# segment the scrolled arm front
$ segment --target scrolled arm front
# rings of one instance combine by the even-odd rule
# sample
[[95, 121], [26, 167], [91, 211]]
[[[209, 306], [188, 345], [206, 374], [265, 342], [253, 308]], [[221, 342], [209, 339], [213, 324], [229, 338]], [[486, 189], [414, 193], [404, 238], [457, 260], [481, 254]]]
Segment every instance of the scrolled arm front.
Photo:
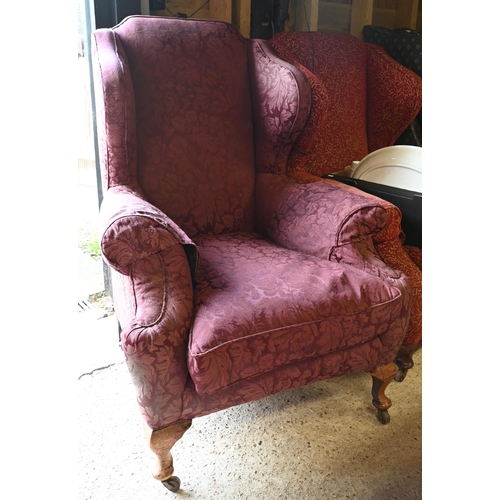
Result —
[[128, 275], [132, 264], [147, 257], [168, 249], [178, 243], [183, 246], [193, 275], [195, 271], [197, 256], [195, 245], [185, 233], [172, 220], [156, 207], [146, 201], [134, 190], [125, 186], [115, 186], [106, 192], [100, 211], [100, 216], [102, 232], [101, 245], [103, 257], [112, 268], [124, 275]]

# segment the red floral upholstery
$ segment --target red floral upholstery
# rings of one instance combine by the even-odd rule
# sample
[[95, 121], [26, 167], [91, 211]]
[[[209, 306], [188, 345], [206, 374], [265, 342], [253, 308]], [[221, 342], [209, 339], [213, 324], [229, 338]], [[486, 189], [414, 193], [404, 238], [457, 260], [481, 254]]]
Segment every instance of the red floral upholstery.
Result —
[[372, 371], [391, 363], [403, 340], [409, 319], [411, 288], [406, 276], [383, 263], [374, 252], [373, 239], [387, 224], [387, 211], [379, 200], [366, 198], [344, 185], [319, 182], [300, 183], [286, 176], [286, 164], [310, 117], [312, 97], [309, 83], [298, 68], [276, 57], [264, 41], [244, 39], [227, 23], [134, 16], [112, 29], [98, 30], [94, 35], [94, 59], [102, 169], [105, 192], [101, 211], [103, 256], [112, 269], [114, 307], [122, 329], [121, 340], [144, 420], [156, 432], [182, 421], [319, 380], [359, 370]]
[[393, 145], [406, 128], [404, 124], [412, 121], [421, 109], [422, 105], [422, 82], [419, 76], [396, 62], [380, 47], [376, 45], [365, 43], [367, 58], [366, 76], [367, 80], [367, 125], [368, 153], [387, 146]]
[[299, 63], [313, 73], [324, 87], [328, 98], [328, 107], [320, 134], [316, 134], [314, 142], [307, 155], [307, 173], [318, 175], [344, 169], [355, 158], [362, 158], [368, 154], [367, 130], [366, 67], [366, 51], [363, 43], [353, 37], [335, 37], [335, 45], [336, 57], [328, 57], [332, 38], [331, 34], [316, 32], [305, 33], [293, 32], [283, 32], [278, 34], [271, 40], [271, 45], [278, 55], [284, 59]]
[[412, 246], [405, 246], [405, 250], [406, 252], [419, 269], [422, 270], [422, 250], [423, 249]]
[[[309, 81], [317, 80], [312, 86], [312, 103], [311, 118], [291, 153], [288, 174], [301, 182], [316, 182], [318, 176], [343, 170], [354, 160], [359, 160], [374, 150], [392, 145], [420, 111], [422, 95], [421, 79], [414, 73], [391, 59], [381, 47], [363, 42], [350, 35], [315, 32], [280, 32], [269, 42], [277, 54], [301, 70]], [[422, 340], [422, 295], [421, 254], [415, 249], [403, 247], [401, 240], [401, 213], [393, 204], [379, 200], [387, 211], [388, 222], [384, 229], [373, 237], [376, 249], [387, 264], [407, 274], [413, 285], [412, 312], [404, 345], [416, 345]], [[300, 143], [303, 136], [306, 147]]]
[[319, 82], [312, 86], [312, 92], [319, 94], [315, 101], [326, 102], [323, 94], [327, 94], [328, 110], [312, 110], [325, 115], [319, 133], [304, 131], [306, 135], [315, 135], [314, 144], [307, 150], [306, 163], [298, 168], [318, 176], [345, 169], [354, 160], [359, 160], [374, 150], [393, 144], [401, 133], [402, 124], [412, 121], [421, 108], [421, 80], [417, 75], [395, 62], [379, 46], [364, 43], [351, 35], [317, 32], [280, 32], [269, 43], [279, 56], [300, 68], [306, 68], [310, 79], [312, 73]]

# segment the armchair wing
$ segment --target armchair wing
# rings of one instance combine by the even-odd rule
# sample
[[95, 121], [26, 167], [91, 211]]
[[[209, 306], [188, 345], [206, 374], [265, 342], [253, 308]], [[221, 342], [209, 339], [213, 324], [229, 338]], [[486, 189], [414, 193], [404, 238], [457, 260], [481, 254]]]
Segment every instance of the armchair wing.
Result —
[[372, 152], [383, 147], [393, 145], [410, 123], [415, 119], [422, 107], [422, 80], [417, 74], [397, 63], [379, 46], [366, 43], [367, 65], [367, 126], [368, 152]]
[[96, 105], [97, 124], [99, 139], [99, 152], [104, 190], [114, 186], [132, 186], [139, 191], [136, 179], [137, 149], [135, 122], [136, 118], [134, 92], [128, 59], [119, 38], [113, 30], [101, 30], [94, 33], [95, 41], [93, 48], [95, 54], [94, 77], [97, 107]]

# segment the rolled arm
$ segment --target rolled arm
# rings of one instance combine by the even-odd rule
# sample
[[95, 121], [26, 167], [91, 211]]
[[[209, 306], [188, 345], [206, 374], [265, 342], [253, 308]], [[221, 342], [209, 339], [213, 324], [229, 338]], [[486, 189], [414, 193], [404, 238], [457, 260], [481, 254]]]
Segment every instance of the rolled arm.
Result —
[[188, 264], [182, 246], [177, 244], [170, 248], [133, 263], [128, 276], [113, 272], [113, 303], [122, 328], [121, 335], [121, 344], [136, 391], [138, 402], [146, 423], [153, 429], [160, 428], [179, 419], [182, 411], [182, 396], [188, 376], [186, 353], [190, 327], [193, 311], [193, 287]]
[[[140, 194], [129, 186], [111, 187], [105, 194], [100, 214], [103, 231], [101, 246], [104, 258], [116, 272], [112, 271], [114, 308], [121, 326], [121, 343], [135, 387], [140, 408], [147, 424], [155, 430], [178, 419], [182, 410], [182, 395], [188, 375], [186, 356], [187, 343], [193, 310], [193, 272], [197, 253], [195, 245], [175, 223], [162, 212], [142, 198]], [[191, 266], [189, 262], [190, 255], [193, 259]]]
[[140, 260], [170, 248], [179, 243], [184, 247], [189, 263], [192, 275], [194, 276], [197, 260], [196, 246], [184, 232], [165, 214], [142, 198], [137, 192], [130, 188], [123, 186], [115, 186], [106, 192], [100, 211], [101, 229], [102, 234], [101, 243], [102, 255], [106, 262], [114, 269], [122, 274], [128, 275], [132, 264]]
[[283, 176], [268, 174], [260, 174], [257, 178], [257, 214], [258, 228], [276, 243], [290, 249], [323, 258], [330, 258], [336, 248], [371, 238], [385, 227], [387, 220], [386, 209], [375, 199], [371, 199], [344, 188], [340, 182], [336, 185], [319, 181], [305, 184]]

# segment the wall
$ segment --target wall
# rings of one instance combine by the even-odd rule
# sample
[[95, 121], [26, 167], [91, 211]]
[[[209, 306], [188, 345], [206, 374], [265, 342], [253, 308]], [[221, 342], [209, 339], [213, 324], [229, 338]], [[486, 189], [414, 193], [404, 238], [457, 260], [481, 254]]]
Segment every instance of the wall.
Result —
[[400, 28], [407, 28], [422, 31], [422, 0], [292, 0], [290, 8], [290, 31], [321, 31], [350, 33], [361, 39], [363, 25], [375, 25], [391, 29]]

